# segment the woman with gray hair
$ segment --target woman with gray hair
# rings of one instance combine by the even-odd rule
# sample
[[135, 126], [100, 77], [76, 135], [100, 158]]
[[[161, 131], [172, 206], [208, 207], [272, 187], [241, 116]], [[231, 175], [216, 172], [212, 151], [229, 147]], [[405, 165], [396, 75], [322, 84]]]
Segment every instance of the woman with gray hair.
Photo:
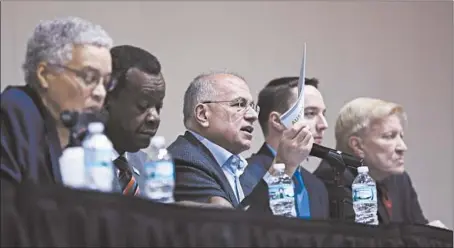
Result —
[[68, 144], [69, 132], [60, 119], [60, 114], [65, 110], [82, 112], [101, 109], [107, 91], [114, 87], [110, 79], [111, 69], [111, 58], [109, 50], [113, 43], [111, 38], [102, 27], [85, 20], [75, 17], [69, 17], [43, 21], [37, 25], [27, 43], [25, 62], [23, 66], [26, 86], [9, 86], [1, 95], [1, 181], [16, 184], [26, 181], [37, 183], [57, 183], [61, 182], [58, 160], [63, 148]]
[[[385, 101], [378, 99], [361, 97], [348, 102], [341, 110], [337, 119], [335, 127], [336, 149], [360, 157], [369, 168], [369, 175], [377, 182], [378, 202], [378, 214], [380, 223], [401, 222], [419, 224], [428, 224], [422, 212], [416, 193], [409, 176], [404, 169], [404, 155], [407, 147], [403, 139], [404, 135], [404, 129], [407, 123], [407, 118], [402, 106], [395, 103]], [[354, 221], [354, 213], [351, 200], [351, 185], [357, 174], [356, 170], [347, 168], [344, 173], [343, 183], [345, 187], [343, 191], [336, 190], [333, 171], [328, 161], [322, 161], [319, 168], [313, 173], [324, 181], [327, 187], [331, 201], [335, 199], [347, 199], [343, 204], [344, 212], [340, 218]]]

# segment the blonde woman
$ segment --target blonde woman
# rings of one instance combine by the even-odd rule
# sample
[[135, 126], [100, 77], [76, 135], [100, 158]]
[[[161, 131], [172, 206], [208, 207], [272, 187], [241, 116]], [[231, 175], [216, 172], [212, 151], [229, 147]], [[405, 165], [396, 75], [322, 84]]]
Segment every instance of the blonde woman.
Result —
[[[422, 212], [416, 193], [409, 176], [404, 169], [405, 154], [407, 147], [404, 141], [404, 130], [407, 123], [407, 119], [403, 107], [398, 104], [377, 99], [364, 97], [355, 99], [347, 103], [341, 110], [337, 119], [335, 127], [336, 149], [352, 154], [364, 159], [365, 164], [369, 167], [369, 174], [377, 181], [378, 207], [378, 214], [380, 223], [401, 222], [419, 224], [428, 224]], [[351, 201], [351, 184], [358, 172], [349, 169], [345, 170], [343, 181], [345, 187], [343, 192], [335, 189], [333, 181], [334, 175], [330, 165], [326, 161], [322, 161], [319, 168], [313, 173], [324, 181], [328, 189], [330, 200], [344, 196], [338, 194], [345, 194], [344, 212], [340, 218], [354, 221], [354, 214]]]

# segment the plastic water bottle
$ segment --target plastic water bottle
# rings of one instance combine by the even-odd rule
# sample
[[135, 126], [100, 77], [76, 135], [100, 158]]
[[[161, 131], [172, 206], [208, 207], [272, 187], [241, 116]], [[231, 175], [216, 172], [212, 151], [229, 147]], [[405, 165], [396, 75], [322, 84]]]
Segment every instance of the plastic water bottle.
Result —
[[171, 156], [165, 146], [165, 139], [161, 136], [154, 136], [151, 140], [150, 145], [147, 150], [148, 158], [144, 165], [144, 167], [146, 174], [145, 197], [156, 202], [169, 203], [174, 203], [175, 171], [174, 164]]
[[367, 224], [378, 225], [377, 209], [378, 211], [376, 185], [375, 181], [368, 174], [368, 167], [362, 166], [358, 168], [358, 175], [354, 180], [352, 186], [352, 194], [353, 206], [355, 214], [355, 222], [360, 223]]
[[86, 185], [88, 189], [96, 190], [106, 192], [111, 192], [113, 188], [114, 172], [113, 164], [112, 162], [113, 146], [110, 140], [104, 134], [104, 125], [99, 122], [93, 122], [88, 125], [88, 136], [83, 140], [82, 145], [84, 149], [85, 177]]
[[296, 217], [296, 212], [294, 194], [294, 188], [292, 180], [289, 176], [284, 173], [285, 168], [285, 164], [279, 163], [273, 165], [274, 169], [278, 172], [276, 175], [271, 177], [268, 183], [269, 193], [270, 207], [274, 215], [278, 215], [288, 217]]
[[68, 187], [80, 189], [85, 187], [85, 170], [84, 155], [84, 151], [82, 147], [78, 146], [74, 147], [69, 147], [63, 150], [61, 157], [59, 159], [59, 163], [63, 184]]

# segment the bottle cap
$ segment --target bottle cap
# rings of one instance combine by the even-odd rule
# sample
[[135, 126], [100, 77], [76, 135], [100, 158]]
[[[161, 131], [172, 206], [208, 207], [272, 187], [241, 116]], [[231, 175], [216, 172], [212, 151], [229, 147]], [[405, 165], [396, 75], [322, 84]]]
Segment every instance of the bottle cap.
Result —
[[89, 123], [88, 127], [88, 131], [91, 133], [102, 133], [104, 130], [104, 124], [100, 122], [92, 122], [90, 123]]
[[357, 168], [357, 171], [360, 173], [367, 173], [369, 170], [367, 166], [361, 166]]
[[273, 166], [274, 169], [282, 171], [285, 170], [285, 164], [283, 163], [275, 163]]
[[151, 140], [151, 144], [156, 147], [165, 147], [165, 138], [162, 136], [153, 136]]

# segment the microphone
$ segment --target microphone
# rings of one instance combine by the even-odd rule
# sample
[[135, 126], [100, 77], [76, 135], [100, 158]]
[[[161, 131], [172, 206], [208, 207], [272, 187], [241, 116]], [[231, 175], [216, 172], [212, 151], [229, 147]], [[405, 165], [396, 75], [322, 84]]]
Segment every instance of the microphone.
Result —
[[88, 124], [92, 122], [100, 122], [104, 124], [108, 121], [108, 116], [106, 111], [99, 111], [81, 112], [65, 110], [61, 113], [60, 117], [65, 127], [70, 130], [70, 136], [69, 143], [67, 147], [72, 147], [81, 146], [82, 141], [85, 137], [87, 133]]
[[337, 164], [341, 164], [347, 167], [353, 168], [357, 168], [358, 167], [363, 166], [363, 159], [357, 157], [347, 153], [344, 153], [340, 151], [319, 145], [314, 143], [312, 148], [310, 152], [310, 155], [316, 157], [327, 160], [332, 166], [336, 166]]

